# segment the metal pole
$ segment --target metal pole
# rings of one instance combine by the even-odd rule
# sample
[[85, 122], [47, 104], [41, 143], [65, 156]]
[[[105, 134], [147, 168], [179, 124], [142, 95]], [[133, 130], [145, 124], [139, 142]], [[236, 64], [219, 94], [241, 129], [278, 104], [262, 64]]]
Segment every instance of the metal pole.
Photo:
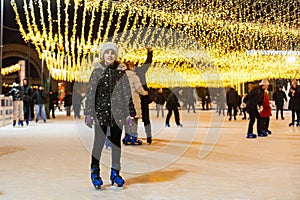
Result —
[[43, 85], [43, 80], [44, 66], [44, 55], [42, 55], [42, 60], [41, 73], [41, 85]]
[[1, 9], [0, 13], [1, 13], [0, 19], [1, 17], [0, 34], [0, 94], [2, 94], [2, 73], [1, 75], [3, 60], [3, 20], [4, 22], [3, 18], [4, 14], [3, 16], [4, 6], [4, 0], [1, 0]]

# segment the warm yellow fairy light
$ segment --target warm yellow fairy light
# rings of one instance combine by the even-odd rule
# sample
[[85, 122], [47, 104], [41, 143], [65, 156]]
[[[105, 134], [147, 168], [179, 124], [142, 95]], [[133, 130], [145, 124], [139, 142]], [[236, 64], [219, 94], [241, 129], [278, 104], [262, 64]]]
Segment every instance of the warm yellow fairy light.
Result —
[[[118, 44], [122, 60], [130, 60], [141, 63], [145, 61], [146, 50], [140, 50], [147, 45], [152, 45], [154, 49], [155, 70], [147, 73], [150, 84], [154, 87], [162, 85], [164, 80], [166, 86], [175, 84], [201, 86], [214, 86], [238, 84], [247, 81], [257, 80], [265, 77], [272, 78], [300, 78], [299, 71], [299, 56], [291, 62], [286, 62], [286, 57], [277, 55], [263, 55], [250, 56], [245, 51], [253, 49], [260, 50], [264, 49], [271, 50], [289, 50], [293, 48], [300, 48], [299, 12], [300, 8], [298, 2], [282, 1], [256, 1], [252, 5], [246, 1], [234, 0], [230, 1], [208, 0], [184, 1], [180, 0], [168, 1], [129, 0], [116, 2], [103, 0], [57, 0], [57, 17], [58, 32], [54, 33], [52, 28], [51, 1], [47, 1], [48, 22], [49, 28], [45, 27], [43, 2], [39, 0], [40, 17], [43, 25], [37, 20], [35, 4], [30, 0], [29, 5], [23, 0], [27, 29], [25, 30], [21, 22], [17, 3], [12, 0], [12, 4], [20, 31], [25, 41], [31, 41], [35, 46], [41, 58], [45, 50], [55, 53], [45, 55], [45, 60], [53, 78], [70, 81], [87, 81], [92, 69], [92, 61], [86, 58], [92, 57], [91, 50], [107, 40], [117, 13], [118, 17], [113, 34], [112, 40]], [[78, 8], [83, 8], [83, 18], [80, 37], [77, 36]], [[161, 75], [168, 70], [172, 73], [181, 74], [170, 79]], [[70, 22], [68, 10], [73, 9], [74, 17], [72, 26], [69, 26]], [[97, 30], [97, 38], [92, 38], [94, 30]], [[121, 27], [121, 20], [126, 20], [124, 27]], [[139, 30], [144, 30], [147, 26], [148, 30], [144, 34]], [[98, 17], [99, 24], [94, 24], [96, 17]], [[65, 21], [61, 22], [63, 12]], [[85, 21], [87, 16], [91, 17], [89, 21]], [[62, 33], [62, 24], [66, 32]], [[37, 30], [39, 26], [43, 26], [42, 30]], [[74, 5], [72, 9], [70, 5], [72, 1]]]
[[4, 76], [9, 75], [7, 74], [13, 73], [19, 71], [21, 67], [19, 63], [16, 64], [8, 67], [2, 68], [1, 69], [1, 75]]

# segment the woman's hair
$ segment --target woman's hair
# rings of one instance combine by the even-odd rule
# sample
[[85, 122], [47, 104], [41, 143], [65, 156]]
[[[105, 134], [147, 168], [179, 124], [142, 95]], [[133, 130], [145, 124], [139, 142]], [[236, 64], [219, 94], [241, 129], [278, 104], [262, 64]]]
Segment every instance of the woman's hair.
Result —
[[125, 61], [126, 70], [131, 70], [130, 67], [131, 65], [135, 66], [133, 62], [129, 61], [127, 61], [126, 63]]

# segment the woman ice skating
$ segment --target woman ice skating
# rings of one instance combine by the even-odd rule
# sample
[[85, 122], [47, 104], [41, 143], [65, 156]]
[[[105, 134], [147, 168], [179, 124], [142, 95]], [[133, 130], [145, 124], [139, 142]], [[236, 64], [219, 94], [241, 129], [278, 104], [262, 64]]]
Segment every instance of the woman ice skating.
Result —
[[138, 119], [143, 117], [142, 116], [141, 101], [140, 95], [143, 96], [148, 95], [148, 91], [144, 90], [139, 78], [134, 71], [135, 70], [135, 66], [133, 62], [127, 62], [126, 65], [126, 73], [128, 77], [131, 89], [132, 97], [133, 102], [136, 113], [136, 117], [132, 117], [132, 123], [126, 125], [125, 128], [125, 137], [122, 142], [126, 145], [141, 145], [142, 141], [138, 139], [138, 135], [137, 131], [138, 127]]
[[112, 185], [115, 183], [121, 188], [125, 182], [119, 173], [121, 169], [120, 159], [121, 157], [121, 136], [123, 127], [128, 116], [135, 117], [135, 112], [133, 104], [131, 100], [131, 92], [128, 78], [125, 73], [123, 65], [116, 61], [118, 54], [118, 48], [113, 42], [108, 42], [103, 45], [101, 53], [101, 61], [94, 63], [95, 68], [92, 73], [87, 87], [86, 102], [86, 107], [84, 111], [85, 117], [85, 122], [88, 127], [92, 127], [94, 124], [94, 141], [91, 158], [91, 181], [96, 189], [100, 189], [103, 182], [100, 175], [100, 165], [101, 155], [104, 145], [106, 137], [107, 129], [110, 128], [110, 136], [109, 138], [112, 144], [112, 148], [111, 171], [110, 178]]
[[270, 116], [272, 116], [272, 112], [271, 114], [272, 109], [270, 105], [269, 99], [268, 96], [268, 89], [269, 83], [267, 79], [264, 79], [261, 84], [264, 84], [262, 88], [265, 90], [264, 93], [264, 97], [263, 104], [262, 108], [260, 112], [261, 120], [261, 126], [260, 131], [257, 136], [264, 137], [269, 136], [267, 135], [272, 133], [271, 132], [269, 129]]

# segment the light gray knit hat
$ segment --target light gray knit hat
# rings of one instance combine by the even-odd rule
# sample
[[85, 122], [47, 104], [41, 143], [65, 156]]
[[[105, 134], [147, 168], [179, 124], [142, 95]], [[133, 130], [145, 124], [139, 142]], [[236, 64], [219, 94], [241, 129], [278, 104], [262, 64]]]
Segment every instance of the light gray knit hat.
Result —
[[259, 84], [260, 85], [269, 85], [269, 81], [267, 79], [263, 79]]
[[117, 59], [118, 55], [118, 48], [114, 43], [110, 42], [105, 42], [107, 43], [103, 44], [101, 54], [101, 58], [103, 61], [104, 57], [104, 53], [108, 50], [113, 50], [115, 52], [116, 56]]

